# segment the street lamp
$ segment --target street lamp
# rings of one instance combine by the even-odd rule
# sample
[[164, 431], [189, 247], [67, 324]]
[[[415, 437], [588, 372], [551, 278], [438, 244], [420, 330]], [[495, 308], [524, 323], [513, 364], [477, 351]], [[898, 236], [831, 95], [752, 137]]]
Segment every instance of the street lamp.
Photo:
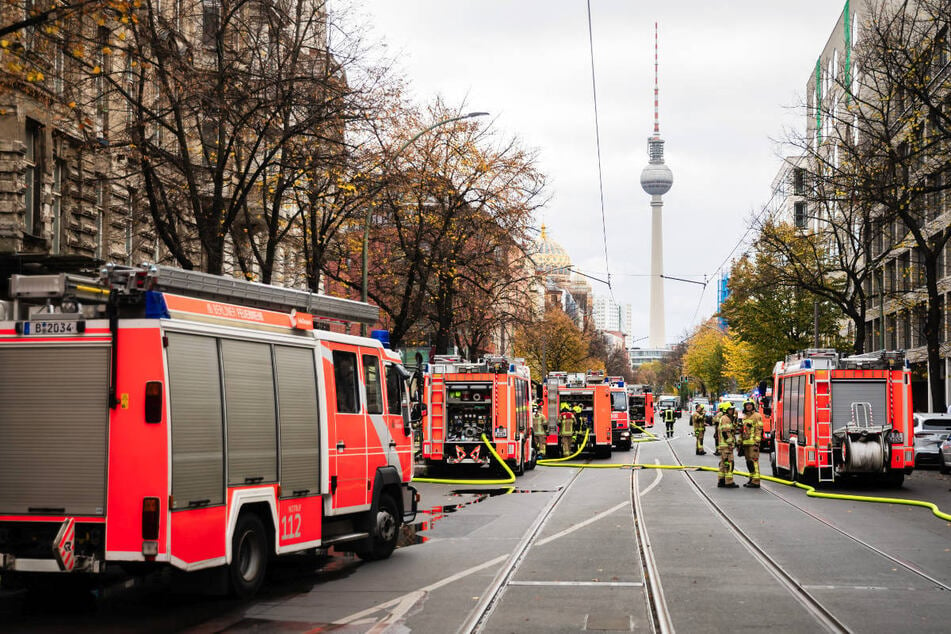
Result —
[[[472, 112], [441, 120], [423, 129], [408, 140], [393, 154], [391, 160], [395, 160], [398, 156], [423, 135], [441, 126], [458, 121], [477, 117], [488, 116], [489, 112]], [[362, 291], [361, 296], [364, 303], [368, 303], [368, 244], [371, 216], [370, 209], [368, 205], [365, 221], [362, 246]], [[364, 323], [361, 327], [361, 334], [366, 337], [367, 327]]]

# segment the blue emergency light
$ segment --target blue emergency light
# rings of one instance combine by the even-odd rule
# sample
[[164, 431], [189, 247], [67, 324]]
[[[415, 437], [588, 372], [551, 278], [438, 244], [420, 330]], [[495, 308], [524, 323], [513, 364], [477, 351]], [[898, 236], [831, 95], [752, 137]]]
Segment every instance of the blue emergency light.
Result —
[[391, 349], [390, 342], [390, 332], [387, 330], [374, 330], [370, 332], [370, 337], [376, 339], [381, 342], [382, 346], [387, 349]]

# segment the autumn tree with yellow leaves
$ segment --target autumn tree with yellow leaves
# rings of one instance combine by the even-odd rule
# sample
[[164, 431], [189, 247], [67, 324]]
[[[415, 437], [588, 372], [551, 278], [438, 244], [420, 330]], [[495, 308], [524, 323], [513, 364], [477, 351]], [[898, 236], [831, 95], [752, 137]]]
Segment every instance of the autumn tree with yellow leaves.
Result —
[[514, 351], [517, 356], [524, 357], [531, 370], [532, 376], [544, 378], [550, 371], [575, 372], [583, 372], [590, 370], [603, 369], [603, 362], [590, 357], [590, 341], [583, 331], [577, 327], [570, 317], [558, 307], [550, 307], [541, 319], [524, 325], [517, 331], [514, 343]]

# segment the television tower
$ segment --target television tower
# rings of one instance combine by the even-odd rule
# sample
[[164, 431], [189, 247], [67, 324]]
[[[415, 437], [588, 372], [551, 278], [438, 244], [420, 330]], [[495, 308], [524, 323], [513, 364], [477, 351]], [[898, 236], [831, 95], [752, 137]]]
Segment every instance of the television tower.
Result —
[[658, 26], [655, 21], [655, 65], [654, 102], [654, 132], [648, 140], [649, 163], [642, 171], [640, 179], [642, 189], [651, 196], [652, 229], [651, 248], [649, 340], [649, 348], [663, 348], [666, 344], [664, 313], [663, 245], [662, 223], [663, 195], [669, 191], [673, 183], [672, 171], [664, 163], [664, 140], [660, 137], [659, 120], [658, 55]]

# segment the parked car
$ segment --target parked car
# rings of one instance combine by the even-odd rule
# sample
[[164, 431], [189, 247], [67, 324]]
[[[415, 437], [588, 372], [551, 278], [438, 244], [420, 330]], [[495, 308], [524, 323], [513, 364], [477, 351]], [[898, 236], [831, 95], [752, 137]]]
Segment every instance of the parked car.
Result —
[[951, 431], [951, 414], [933, 413], [914, 413], [915, 466], [926, 465], [933, 465], [940, 466], [942, 462], [941, 445]]
[[941, 473], [946, 474], [951, 473], [951, 435], [950, 433], [940, 445], [941, 462], [939, 466]]

